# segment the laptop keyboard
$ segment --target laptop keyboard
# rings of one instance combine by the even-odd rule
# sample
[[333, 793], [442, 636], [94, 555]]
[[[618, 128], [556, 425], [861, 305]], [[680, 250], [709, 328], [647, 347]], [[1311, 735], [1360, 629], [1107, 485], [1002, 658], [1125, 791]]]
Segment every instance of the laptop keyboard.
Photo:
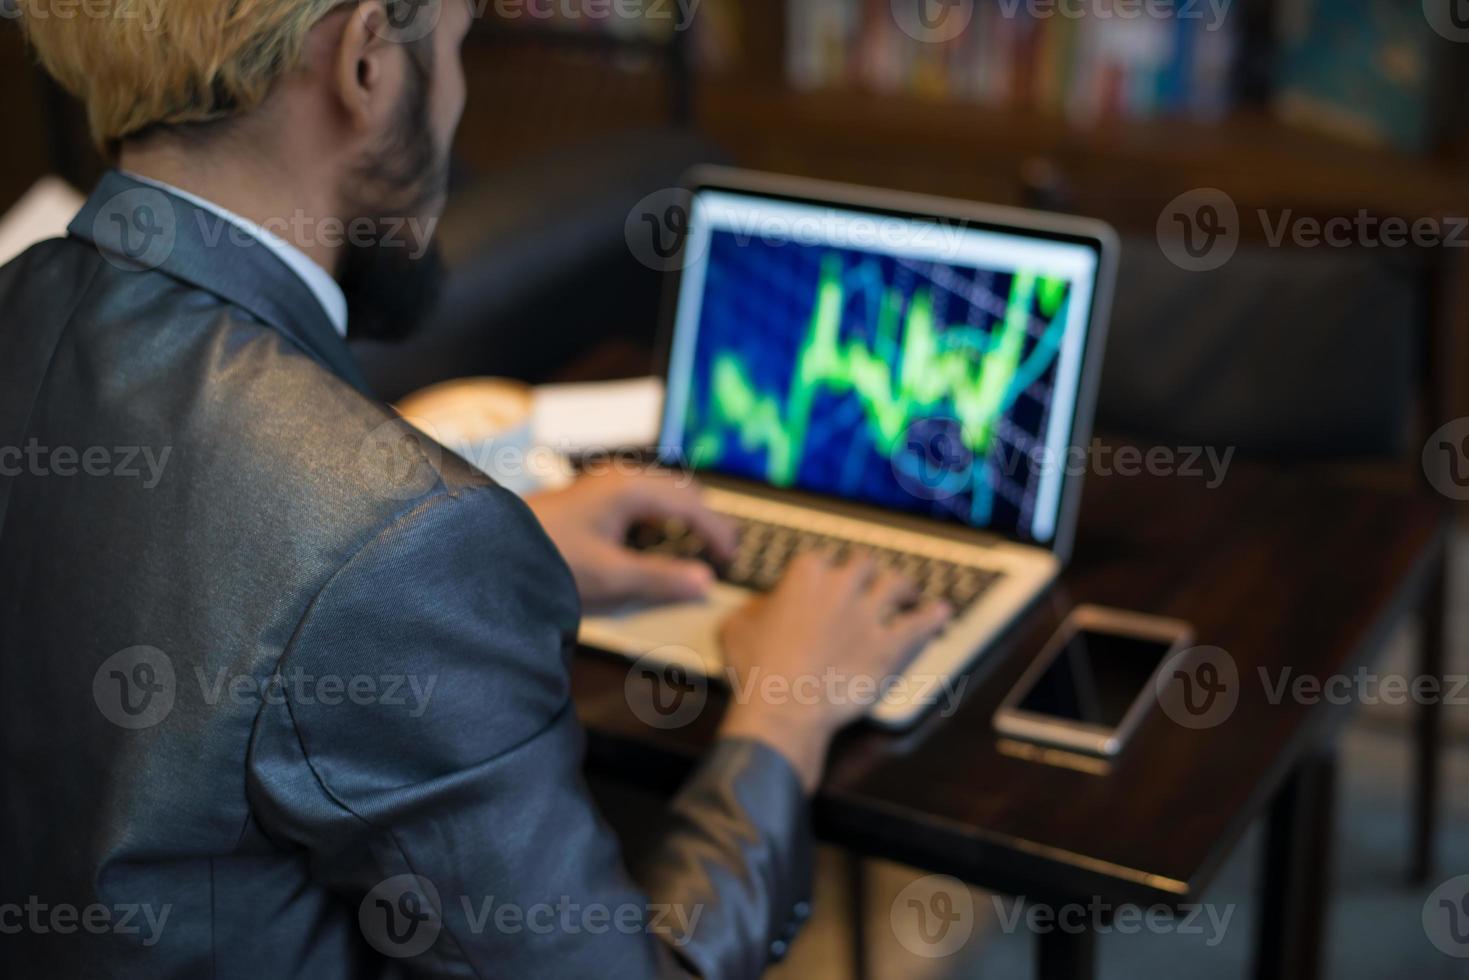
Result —
[[[722, 581], [760, 592], [773, 590], [794, 556], [813, 549], [827, 549], [841, 559], [856, 546], [844, 539], [746, 518], [737, 518], [739, 538], [734, 558], [723, 564], [711, 561]], [[908, 552], [862, 545], [880, 567], [900, 571], [917, 584], [922, 594], [929, 599], [947, 601], [960, 616], [1003, 577], [1002, 572], [949, 562]], [[642, 524], [634, 529], [628, 543], [637, 549], [686, 559], [711, 560], [706, 543], [677, 521], [664, 525]]]

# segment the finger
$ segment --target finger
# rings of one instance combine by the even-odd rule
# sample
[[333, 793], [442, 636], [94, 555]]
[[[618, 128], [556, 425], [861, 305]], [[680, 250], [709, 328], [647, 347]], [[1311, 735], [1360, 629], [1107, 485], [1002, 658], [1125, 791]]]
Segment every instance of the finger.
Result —
[[651, 471], [628, 480], [622, 490], [624, 515], [630, 519], [679, 519], [706, 542], [716, 557], [725, 560], [734, 556], [738, 535], [736, 522], [709, 509], [698, 486], [692, 482], [685, 483], [664, 471]]
[[714, 579], [713, 571], [707, 564], [660, 555], [619, 550], [618, 556], [608, 567], [608, 577], [613, 583], [613, 590], [619, 598], [671, 601], [698, 599], [706, 595]]
[[787, 564], [782, 581], [791, 580], [810, 579], [830, 572], [832, 568], [831, 555], [822, 551], [813, 549], [796, 553]]
[[850, 596], [861, 593], [873, 579], [877, 572], [876, 562], [871, 552], [865, 549], [852, 549], [841, 564], [836, 565], [836, 573]]
[[869, 600], [883, 610], [905, 605], [914, 601], [919, 595], [917, 584], [909, 577], [896, 571], [887, 570], [878, 572], [867, 587], [867, 596]]
[[927, 602], [913, 610], [894, 616], [887, 627], [890, 636], [905, 649], [922, 641], [928, 640], [953, 619], [954, 611], [947, 602]]

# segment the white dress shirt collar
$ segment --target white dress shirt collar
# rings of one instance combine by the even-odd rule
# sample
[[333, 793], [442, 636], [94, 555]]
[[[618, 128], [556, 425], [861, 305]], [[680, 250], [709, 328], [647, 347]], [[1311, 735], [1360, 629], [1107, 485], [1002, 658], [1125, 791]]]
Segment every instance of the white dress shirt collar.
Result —
[[295, 246], [264, 228], [212, 202], [166, 183], [136, 174], [126, 173], [129, 178], [158, 188], [181, 198], [229, 222], [253, 237], [273, 253], [298, 275], [317, 299], [338, 335], [345, 338], [347, 330], [347, 301], [341, 287], [327, 271]]

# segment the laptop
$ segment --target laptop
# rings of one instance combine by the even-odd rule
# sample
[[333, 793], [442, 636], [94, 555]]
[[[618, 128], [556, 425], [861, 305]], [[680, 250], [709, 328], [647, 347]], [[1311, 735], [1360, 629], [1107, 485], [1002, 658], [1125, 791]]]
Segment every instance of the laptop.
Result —
[[[774, 587], [791, 557], [807, 548], [864, 549], [913, 578], [925, 595], [950, 601], [956, 615], [945, 631], [922, 648], [869, 712], [870, 721], [897, 730], [916, 723], [1053, 582], [1070, 556], [1092, 418], [1118, 250], [1114, 231], [1097, 221], [772, 175], [709, 168], [691, 174], [665, 332], [665, 396], [658, 452], [664, 464], [698, 473], [710, 507], [733, 518], [741, 529], [738, 550], [705, 600], [668, 605], [631, 605], [592, 614], [581, 624], [583, 644], [722, 678], [718, 624], [754, 594]], [[697, 554], [703, 544], [676, 526], [642, 536], [639, 546], [674, 554]]]

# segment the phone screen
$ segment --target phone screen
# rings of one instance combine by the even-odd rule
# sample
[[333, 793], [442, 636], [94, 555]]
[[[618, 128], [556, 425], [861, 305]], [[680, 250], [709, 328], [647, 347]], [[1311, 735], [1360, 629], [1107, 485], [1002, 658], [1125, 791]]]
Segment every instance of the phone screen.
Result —
[[1170, 643], [1156, 639], [1083, 630], [1072, 635], [1044, 673], [1018, 704], [1018, 710], [1111, 729], [1118, 727], [1135, 701], [1145, 690], [1154, 672], [1172, 648]]

